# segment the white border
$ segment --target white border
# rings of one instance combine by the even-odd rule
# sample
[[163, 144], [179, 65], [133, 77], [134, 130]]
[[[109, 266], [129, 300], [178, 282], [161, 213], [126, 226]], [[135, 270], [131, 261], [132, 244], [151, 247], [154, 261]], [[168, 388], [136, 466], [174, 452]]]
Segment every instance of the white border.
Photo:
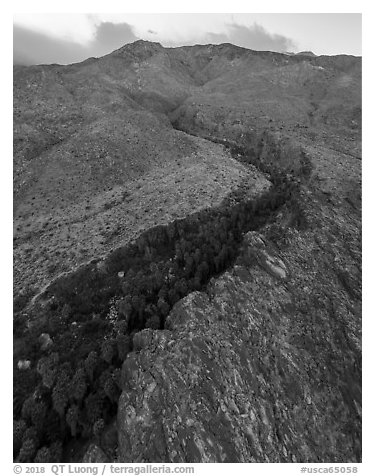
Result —
[[[372, 300], [375, 267], [373, 247], [373, 201], [374, 177], [373, 145], [374, 104], [373, 100], [374, 78], [373, 70], [375, 41], [373, 37], [374, 19], [372, 9], [362, 1], [353, 2], [345, 1], [338, 2], [316, 1], [310, 3], [292, 1], [274, 2], [257, 2], [251, 5], [246, 2], [233, 1], [225, 5], [214, 5], [210, 2], [205, 4], [201, 1], [190, 1], [184, 5], [178, 2], [134, 2], [134, 6], [127, 2], [95, 0], [78, 2], [69, 0], [59, 4], [44, 0], [24, 1], [18, 0], [7, 6], [3, 6], [3, 19], [1, 32], [2, 56], [1, 80], [2, 106], [2, 133], [3, 145], [1, 159], [1, 184], [2, 222], [4, 226], [1, 235], [1, 263], [2, 319], [5, 324], [2, 345], [2, 373], [3, 389], [1, 393], [2, 401], [2, 436], [3, 462], [12, 462], [12, 410], [11, 390], [12, 386], [12, 374], [9, 357], [12, 353], [12, 247], [12, 72], [12, 17], [15, 12], [43, 12], [106, 13], [110, 12], [133, 13], [227, 13], [228, 6], [233, 12], [242, 12], [250, 7], [253, 13], [346, 13], [363, 13], [363, 86], [363, 116], [364, 120], [363, 149], [363, 249], [364, 253], [363, 292], [363, 336], [364, 389], [363, 406], [364, 413], [363, 424], [363, 462], [358, 474], [375, 474], [373, 451], [374, 429], [374, 413], [373, 409], [374, 381], [373, 369], [374, 355], [374, 316]], [[234, 471], [249, 474], [298, 474], [301, 465], [262, 465], [203, 465], [199, 465], [196, 474]], [[279, 10], [282, 3], [283, 11]]]

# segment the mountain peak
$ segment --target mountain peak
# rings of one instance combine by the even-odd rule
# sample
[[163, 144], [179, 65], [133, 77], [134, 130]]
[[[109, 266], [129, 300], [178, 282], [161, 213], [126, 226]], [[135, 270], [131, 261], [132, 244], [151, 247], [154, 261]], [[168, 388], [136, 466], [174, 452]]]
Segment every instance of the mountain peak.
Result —
[[135, 49], [153, 49], [157, 50], [164, 49], [162, 45], [158, 42], [149, 41], [147, 40], [140, 39], [126, 45]]
[[137, 55], [137, 56], [141, 55], [142, 56], [146, 53], [149, 55], [159, 52], [164, 49], [162, 45], [157, 42], [153, 42], [141, 39], [134, 42], [126, 44], [111, 53], [115, 55], [115, 56], [124, 54], [122, 53]]
[[307, 56], [315, 57], [317, 55], [311, 51], [302, 51], [297, 53], [296, 54], [296, 55]]

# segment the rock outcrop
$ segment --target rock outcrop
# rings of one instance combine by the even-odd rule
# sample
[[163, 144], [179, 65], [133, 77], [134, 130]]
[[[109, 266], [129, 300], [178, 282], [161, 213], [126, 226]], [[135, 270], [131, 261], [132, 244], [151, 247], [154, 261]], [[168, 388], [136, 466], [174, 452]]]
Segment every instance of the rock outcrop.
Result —
[[[165, 330], [155, 331], [147, 328], [135, 336], [135, 350], [123, 364], [122, 375], [123, 390], [119, 403], [118, 419], [119, 437], [119, 461], [126, 462], [346, 462], [360, 460], [360, 403], [358, 326], [351, 322], [352, 332], [343, 325], [340, 307], [345, 306], [345, 297], [332, 295], [331, 299], [337, 299], [335, 312], [330, 308], [329, 289], [324, 293], [328, 273], [327, 268], [306, 270], [299, 261], [310, 245], [311, 235], [301, 241], [298, 233], [291, 233], [290, 239], [293, 243], [293, 253], [285, 251], [277, 256], [276, 248], [263, 236], [253, 232], [246, 235], [242, 254], [233, 268], [218, 279], [212, 280], [206, 292], [194, 292], [176, 304], [167, 320]], [[314, 306], [311, 291], [321, 289], [321, 301]], [[323, 250], [316, 259], [317, 267], [324, 254]]]

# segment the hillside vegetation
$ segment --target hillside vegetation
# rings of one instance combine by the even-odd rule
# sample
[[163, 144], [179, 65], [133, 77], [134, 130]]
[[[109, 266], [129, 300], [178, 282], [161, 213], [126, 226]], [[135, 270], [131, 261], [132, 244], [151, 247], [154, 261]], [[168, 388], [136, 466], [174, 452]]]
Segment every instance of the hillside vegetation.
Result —
[[14, 293], [14, 458], [22, 462], [99, 460], [181, 462], [360, 461], [361, 147], [361, 59], [347, 56], [323, 57], [251, 51], [228, 44], [170, 48], [140, 40], [103, 57], [68, 66], [15, 67], [14, 74]]

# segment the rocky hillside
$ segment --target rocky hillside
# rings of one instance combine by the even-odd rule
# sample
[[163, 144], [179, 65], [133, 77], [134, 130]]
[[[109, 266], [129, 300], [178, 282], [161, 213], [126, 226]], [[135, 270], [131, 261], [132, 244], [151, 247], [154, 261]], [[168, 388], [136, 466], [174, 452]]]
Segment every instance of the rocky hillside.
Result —
[[[137, 351], [130, 354], [122, 367], [124, 386], [118, 405], [119, 461], [166, 462], [357, 462], [361, 460], [360, 307], [356, 287], [345, 283], [348, 273], [334, 262], [334, 256], [346, 247], [342, 242], [334, 242], [331, 250], [310, 231], [288, 230], [280, 250], [280, 240], [270, 241], [273, 230], [267, 227], [262, 233], [252, 232], [245, 236], [242, 252], [233, 268], [218, 279], [211, 281], [206, 291], [193, 293], [175, 305], [162, 332], [146, 329], [136, 335]], [[333, 231], [328, 225], [319, 239], [326, 240]], [[346, 259], [345, 267], [357, 266], [352, 256]], [[341, 232], [351, 233], [346, 227], [342, 224]]]
[[346, 56], [328, 57], [253, 51], [227, 44], [171, 48], [139, 40], [103, 57], [65, 66], [14, 67], [14, 277], [15, 299], [14, 396], [14, 454], [17, 461], [228, 462], [357, 462], [361, 457], [361, 58]]
[[[252, 51], [226, 44], [165, 49], [157, 43], [138, 41], [101, 58], [90, 58], [82, 63], [66, 66], [52, 65], [14, 68], [14, 195], [15, 290], [23, 303], [54, 277], [114, 248], [153, 224], [163, 223], [216, 203], [249, 176], [245, 170], [223, 153], [222, 149], [204, 140], [207, 135], [238, 140], [265, 131], [311, 140], [318, 134], [322, 141], [336, 142], [347, 152], [346, 143], [357, 156], [360, 120], [360, 59], [353, 57], [303, 57]], [[198, 135], [197, 139], [177, 131], [173, 127]]]

